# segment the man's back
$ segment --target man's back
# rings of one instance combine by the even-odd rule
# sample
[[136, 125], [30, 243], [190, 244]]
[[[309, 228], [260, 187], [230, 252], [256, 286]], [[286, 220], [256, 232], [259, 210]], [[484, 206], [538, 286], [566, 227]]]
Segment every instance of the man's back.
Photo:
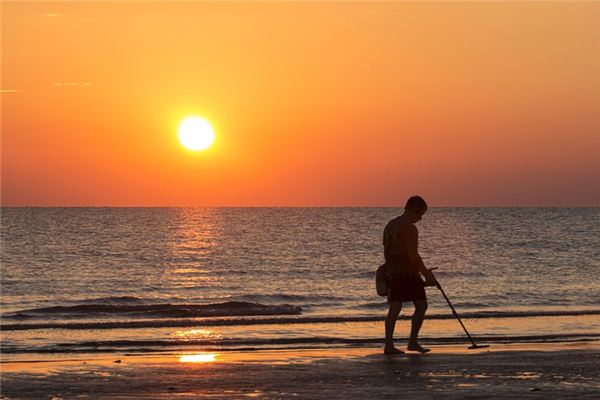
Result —
[[387, 262], [391, 262], [389, 273], [408, 272], [413, 270], [412, 265], [410, 251], [409, 247], [413, 244], [416, 228], [409, 220], [400, 216], [390, 221], [385, 227], [383, 240], [384, 246], [384, 254]]

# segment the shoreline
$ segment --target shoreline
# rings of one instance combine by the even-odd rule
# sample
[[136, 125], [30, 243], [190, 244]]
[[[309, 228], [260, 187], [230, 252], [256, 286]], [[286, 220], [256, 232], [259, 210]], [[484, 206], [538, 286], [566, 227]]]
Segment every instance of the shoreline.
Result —
[[190, 398], [204, 397], [230, 399], [254, 397], [263, 398], [327, 398], [344, 399], [389, 398], [402, 394], [416, 399], [437, 397], [454, 398], [476, 397], [495, 398], [563, 398], [568, 397], [597, 398], [600, 391], [600, 373], [597, 366], [600, 361], [600, 342], [566, 343], [494, 345], [487, 349], [468, 350], [466, 345], [433, 346], [429, 354], [408, 353], [396, 356], [384, 356], [380, 347], [267, 350], [212, 353], [185, 351], [173, 353], [91, 355], [87, 354], [50, 359], [37, 357], [11, 362], [2, 361], [2, 399], [73, 398]]
[[[208, 354], [218, 354], [218, 359], [214, 362], [253, 362], [259, 360], [269, 360], [279, 363], [285, 363], [290, 360], [301, 358], [314, 361], [325, 358], [347, 359], [382, 354], [383, 340], [380, 345], [358, 346], [339, 346], [305, 347], [221, 349], [202, 348], [197, 350], [193, 346], [179, 350], [171, 349], [163, 351], [159, 350], [144, 352], [74, 353], [63, 353], [1, 354], [0, 361], [0, 368], [1, 372], [12, 371], [26, 372], [28, 365], [37, 364], [49, 367], [56, 363], [76, 367], [84, 361], [87, 365], [91, 363], [108, 364], [118, 359], [122, 361], [126, 360], [136, 363], [169, 363], [178, 362], [179, 356], [199, 353]], [[420, 354], [416, 352], [406, 351], [405, 344], [400, 340], [396, 340], [396, 347], [406, 352], [398, 357], [446, 355], [469, 355], [483, 353], [516, 352], [537, 352], [586, 351], [600, 351], [600, 340], [568, 342], [557, 342], [551, 341], [543, 343], [530, 342], [509, 344], [503, 343], [486, 343], [482, 342], [477, 344], [489, 344], [489, 347], [480, 349], [467, 349], [471, 344], [467, 342], [460, 344], [434, 344], [422, 343], [433, 351], [426, 354]]]

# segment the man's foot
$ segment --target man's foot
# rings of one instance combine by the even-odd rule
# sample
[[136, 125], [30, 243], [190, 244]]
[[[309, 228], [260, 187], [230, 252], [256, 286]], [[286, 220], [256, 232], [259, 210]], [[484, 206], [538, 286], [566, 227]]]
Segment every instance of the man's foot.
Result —
[[426, 353], [430, 351], [430, 349], [422, 347], [417, 343], [409, 343], [407, 347], [408, 350], [412, 351], [416, 351], [422, 353]]
[[390, 347], [392, 348], [385, 348], [384, 350], [384, 354], [387, 355], [404, 354], [404, 352], [403, 351], [398, 349], [394, 347]]

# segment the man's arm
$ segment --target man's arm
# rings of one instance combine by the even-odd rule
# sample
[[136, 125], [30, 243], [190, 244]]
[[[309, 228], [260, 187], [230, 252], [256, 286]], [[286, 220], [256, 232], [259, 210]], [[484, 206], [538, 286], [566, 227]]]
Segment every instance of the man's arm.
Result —
[[423, 261], [418, 252], [418, 232], [417, 227], [413, 225], [409, 227], [408, 236], [408, 253], [410, 261], [413, 265], [417, 266], [418, 271], [426, 278], [425, 285], [435, 286], [436, 282], [435, 278], [430, 270], [426, 268]]

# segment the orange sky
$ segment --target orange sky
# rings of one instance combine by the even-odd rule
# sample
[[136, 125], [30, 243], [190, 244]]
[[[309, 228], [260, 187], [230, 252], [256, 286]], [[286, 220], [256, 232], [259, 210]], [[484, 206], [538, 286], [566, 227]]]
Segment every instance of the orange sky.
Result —
[[[421, 194], [434, 206], [600, 206], [600, 3], [318, 3], [86, 2], [54, 3], [2, 2], [2, 205], [233, 206], [357, 206], [402, 205], [409, 194]], [[177, 124], [187, 115], [201, 115], [212, 122], [218, 137], [210, 150], [193, 154], [177, 143]]]

